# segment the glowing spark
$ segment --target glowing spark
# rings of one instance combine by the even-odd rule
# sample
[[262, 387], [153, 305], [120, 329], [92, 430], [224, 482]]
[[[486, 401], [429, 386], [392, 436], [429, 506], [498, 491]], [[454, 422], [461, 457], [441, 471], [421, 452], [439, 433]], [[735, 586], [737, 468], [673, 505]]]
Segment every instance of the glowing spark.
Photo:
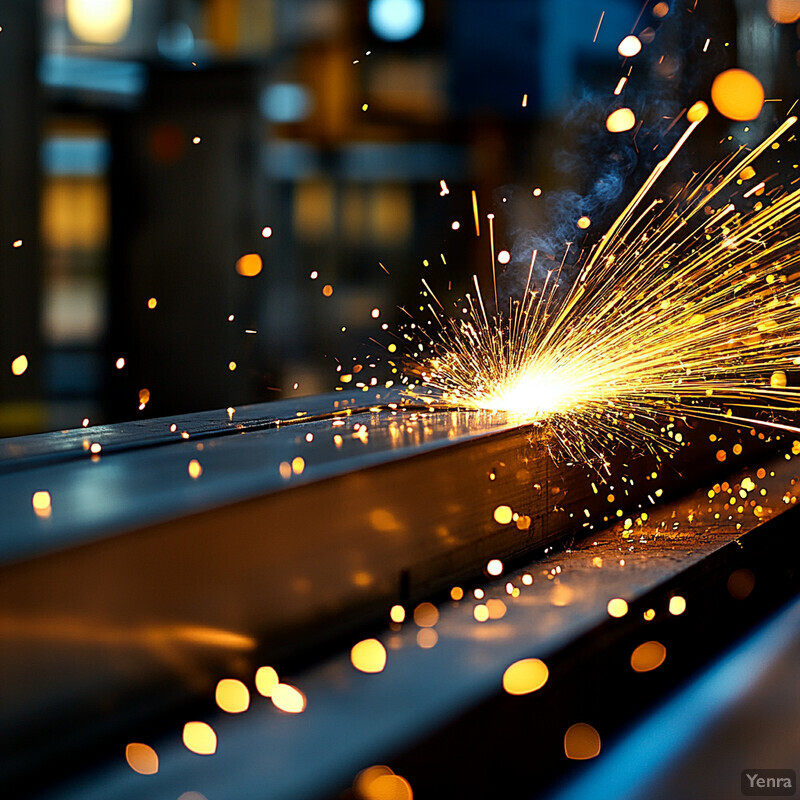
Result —
[[472, 203], [475, 225], [476, 232], [476, 236], [480, 237], [480, 228], [478, 208], [477, 195], [475, 190], [472, 190], [471, 194], [472, 198]]
[[602, 24], [605, 12], [604, 9], [601, 13], [597, 26], [593, 39], [593, 43], [596, 43], [600, 28]]
[[[647, 200], [654, 186], [705, 114], [693, 114], [694, 120], [600, 240], [576, 260], [572, 282], [562, 280], [569, 247], [558, 268], [550, 269], [541, 287], [533, 285], [535, 252], [523, 298], [511, 302], [507, 311], [488, 317], [476, 277], [475, 296], [466, 295], [465, 313], [454, 318], [438, 317], [439, 330], [428, 334], [431, 357], [417, 362], [423, 391], [452, 405], [514, 413], [547, 427], [568, 459], [605, 462], [607, 450], [619, 442], [660, 453], [671, 452], [681, 443], [659, 433], [659, 421], [693, 417], [797, 432], [778, 415], [800, 410], [800, 389], [782, 383], [800, 348], [800, 188], [776, 188], [752, 206], [724, 201], [725, 192], [736, 194], [738, 177], [798, 121], [792, 117], [752, 150], [743, 150], [666, 196]], [[498, 524], [510, 524], [513, 515], [509, 506], [498, 506], [493, 516]]]
[[618, 83], [615, 88], [613, 94], [616, 96], [620, 95], [624, 88], [628, 80], [626, 76], [624, 76], [619, 79]]

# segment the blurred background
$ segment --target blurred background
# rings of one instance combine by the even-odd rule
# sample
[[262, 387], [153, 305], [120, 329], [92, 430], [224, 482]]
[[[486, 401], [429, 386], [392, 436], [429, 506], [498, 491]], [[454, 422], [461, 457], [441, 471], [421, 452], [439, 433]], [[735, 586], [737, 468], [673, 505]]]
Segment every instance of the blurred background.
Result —
[[[486, 214], [495, 214], [496, 250], [509, 249], [510, 263], [496, 262], [502, 292], [515, 291], [535, 245], [557, 260], [566, 241], [591, 242], [685, 125], [684, 108], [707, 95], [715, 74], [737, 64], [760, 78], [769, 100], [748, 135], [771, 129], [797, 96], [797, 27], [775, 22], [775, 3], [762, 0], [689, 0], [643, 3], [638, 0], [112, 0], [2, 0], [0, 24], [0, 436], [208, 409], [321, 392], [340, 386], [338, 366], [358, 385], [398, 379], [387, 346], [408, 313], [418, 313], [420, 278], [458, 297], [475, 273], [491, 282], [492, 263]], [[686, 156], [702, 168], [745, 135], [742, 126], [715, 115]], [[624, 103], [637, 113], [637, 128], [618, 135], [605, 130], [607, 113]], [[635, 32], [645, 47], [627, 60], [616, 51], [621, 38]], [[478, 203], [482, 236], [476, 237], [472, 191]], [[588, 230], [575, 228], [581, 214], [591, 218]]]

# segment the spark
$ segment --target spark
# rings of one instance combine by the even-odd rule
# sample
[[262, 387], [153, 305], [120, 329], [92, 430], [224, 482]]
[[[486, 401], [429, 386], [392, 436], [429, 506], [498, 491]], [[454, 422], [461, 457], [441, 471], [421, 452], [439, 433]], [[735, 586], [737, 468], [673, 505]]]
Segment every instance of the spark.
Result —
[[596, 43], [600, 28], [602, 24], [605, 13], [604, 9], [601, 13], [597, 26], [593, 39], [593, 43]]
[[[652, 197], [656, 183], [705, 115], [694, 120], [598, 242], [567, 268], [568, 245], [559, 266], [548, 270], [540, 288], [534, 284], [535, 251], [522, 299], [510, 299], [507, 310], [488, 316], [476, 276], [474, 296], [467, 293], [461, 317], [436, 316], [438, 328], [420, 333], [428, 338], [428, 356], [415, 362], [420, 394], [430, 402], [508, 413], [547, 428], [564, 456], [573, 460], [606, 462], [608, 450], [620, 442], [662, 456], [682, 445], [659, 428], [678, 419], [708, 419], [798, 432], [780, 416], [800, 409], [800, 390], [770, 378], [800, 362], [800, 222], [800, 188], [776, 190], [747, 203], [736, 183], [739, 175], [766, 151], [798, 120], [792, 116], [751, 151], [742, 149], [665, 196]], [[505, 507], [496, 522], [507, 525]], [[566, 281], [567, 269], [576, 276]]]
[[475, 222], [476, 236], [480, 237], [480, 227], [478, 207], [477, 197], [476, 190], [472, 190], [471, 194], [472, 198], [472, 203], [474, 219]]

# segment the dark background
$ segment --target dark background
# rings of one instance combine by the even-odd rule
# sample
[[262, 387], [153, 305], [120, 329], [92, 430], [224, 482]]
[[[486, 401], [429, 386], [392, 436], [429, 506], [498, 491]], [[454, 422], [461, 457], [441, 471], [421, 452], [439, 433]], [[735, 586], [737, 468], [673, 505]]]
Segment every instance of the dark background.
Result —
[[[686, 125], [680, 113], [697, 98], [707, 99], [714, 75], [735, 64], [758, 75], [769, 99], [747, 139], [773, 129], [797, 97], [797, 30], [771, 21], [764, 0], [671, 0], [667, 14], [640, 0], [110, 0], [87, 14], [87, 0], [3, 0], [0, 20], [0, 436], [214, 408], [331, 390], [358, 363], [353, 384], [397, 380], [400, 361], [385, 351], [400, 323], [419, 310], [420, 277], [455, 299], [476, 273], [490, 287], [491, 263], [486, 215], [493, 212], [497, 248], [512, 251], [509, 268], [498, 267], [501, 294], [520, 290], [533, 246], [558, 259], [567, 240], [590, 244]], [[738, 146], [745, 127], [712, 113], [678, 165], [685, 177]], [[618, 105], [630, 105], [642, 124], [629, 133], [609, 134], [603, 120]], [[626, 61], [615, 50], [622, 37], [633, 31], [645, 41], [643, 53]], [[252, 279], [236, 274], [236, 260], [250, 252], [263, 258], [263, 271]], [[407, 10], [424, 12], [420, 26], [391, 32]], [[13, 376], [10, 362], [23, 353], [30, 362], [24, 375]], [[475, 238], [471, 190], [479, 201], [482, 237]], [[618, 98], [612, 90], [632, 66], [629, 83]], [[583, 213], [593, 220], [587, 233], [574, 226]]]

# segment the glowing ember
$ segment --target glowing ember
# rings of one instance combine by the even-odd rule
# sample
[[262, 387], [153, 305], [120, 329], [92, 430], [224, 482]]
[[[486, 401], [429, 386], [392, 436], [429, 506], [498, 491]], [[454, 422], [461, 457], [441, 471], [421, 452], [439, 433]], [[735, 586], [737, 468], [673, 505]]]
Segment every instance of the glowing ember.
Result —
[[618, 46], [618, 53], [625, 58], [636, 56], [642, 49], [642, 44], [639, 38], [634, 35], [629, 35], [622, 39], [622, 40]]
[[385, 649], [381, 642], [376, 639], [366, 639], [353, 646], [350, 655], [352, 665], [358, 670], [365, 673], [378, 673], [384, 670], [387, 660], [387, 654]]
[[129, 743], [126, 747], [125, 754], [128, 765], [136, 772], [143, 775], [152, 775], [158, 772], [159, 763], [156, 751], [151, 747], [145, 744], [139, 743]]
[[217, 737], [215, 732], [211, 726], [203, 722], [197, 721], [185, 723], [183, 731], [183, 742], [187, 749], [199, 755], [211, 755], [216, 752], [217, 744]]
[[791, 24], [800, 20], [800, 0], [767, 0], [766, 6], [768, 14], [776, 23]]
[[629, 130], [634, 127], [636, 120], [635, 115], [631, 109], [627, 108], [621, 108], [612, 112], [606, 119], [606, 126], [609, 131], [613, 133], [622, 132]]
[[20, 376], [27, 370], [29, 363], [26, 355], [22, 354], [11, 361], [11, 370], [13, 375]]
[[262, 271], [263, 263], [260, 255], [251, 253], [243, 256], [238, 259], [236, 263], [236, 270], [238, 274], [247, 277], [255, 277]]
[[590, 227], [591, 223], [590, 218], [586, 216], [581, 216], [576, 223], [578, 228], [582, 229], [586, 229]]
[[748, 121], [757, 118], [761, 111], [765, 98], [763, 86], [755, 76], [745, 70], [734, 68], [722, 72], [714, 79], [711, 90], [711, 99], [718, 111], [725, 116], [736, 121]]

